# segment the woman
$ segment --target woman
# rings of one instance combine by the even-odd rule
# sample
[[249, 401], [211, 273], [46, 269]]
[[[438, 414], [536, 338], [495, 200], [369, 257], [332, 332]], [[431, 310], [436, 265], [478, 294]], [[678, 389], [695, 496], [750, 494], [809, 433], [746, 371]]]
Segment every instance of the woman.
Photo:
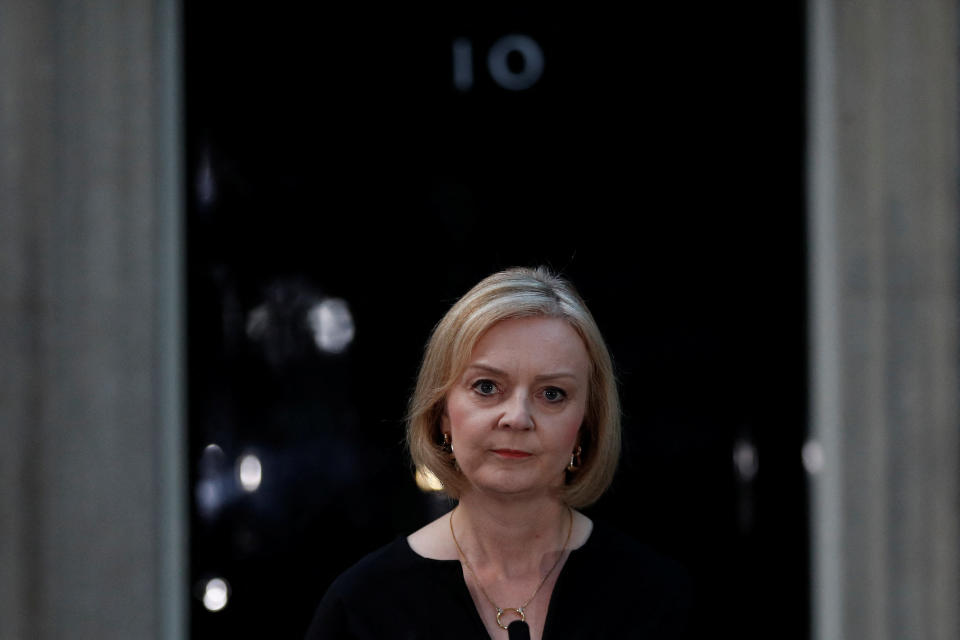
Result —
[[488, 276], [458, 301], [438, 324], [429, 340], [410, 407], [407, 438], [414, 464], [433, 473], [457, 504], [449, 513], [363, 559], [334, 582], [321, 603], [307, 638], [535, 638], [679, 638], [688, 599], [682, 573], [623, 535], [594, 523], [575, 509], [596, 502], [612, 481], [620, 447], [619, 405], [610, 356], [590, 312], [569, 283], [543, 269], [515, 268]]

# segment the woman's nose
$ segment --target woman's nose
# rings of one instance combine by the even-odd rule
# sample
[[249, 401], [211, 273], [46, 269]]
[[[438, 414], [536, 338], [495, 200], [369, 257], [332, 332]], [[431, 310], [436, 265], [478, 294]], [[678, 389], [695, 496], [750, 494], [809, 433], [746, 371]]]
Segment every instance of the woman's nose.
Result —
[[529, 404], [526, 394], [516, 393], [506, 403], [505, 410], [499, 421], [498, 426], [502, 428], [523, 429], [531, 429], [535, 426]]

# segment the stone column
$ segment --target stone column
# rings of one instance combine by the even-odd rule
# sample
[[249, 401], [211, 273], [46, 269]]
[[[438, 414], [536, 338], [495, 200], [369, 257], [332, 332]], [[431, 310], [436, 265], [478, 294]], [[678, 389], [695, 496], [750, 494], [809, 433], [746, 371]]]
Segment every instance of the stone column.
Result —
[[0, 637], [13, 639], [82, 638], [181, 638], [185, 636], [185, 518], [181, 373], [181, 286], [178, 3], [173, 0], [9, 0], [0, 9], [0, 375]]
[[812, 477], [813, 636], [819, 640], [953, 639], [960, 637], [960, 436], [958, 356], [958, 233], [958, 14], [953, 0], [809, 1], [809, 149], [812, 437], [823, 447], [824, 468]]

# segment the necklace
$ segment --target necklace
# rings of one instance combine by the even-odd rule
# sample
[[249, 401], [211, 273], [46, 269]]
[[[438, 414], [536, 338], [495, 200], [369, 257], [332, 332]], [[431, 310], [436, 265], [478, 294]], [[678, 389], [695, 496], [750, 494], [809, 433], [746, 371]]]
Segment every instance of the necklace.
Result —
[[480, 591], [484, 597], [496, 611], [497, 626], [505, 630], [509, 629], [500, 621], [504, 611], [512, 611], [518, 613], [521, 622], [525, 622], [524, 608], [535, 598], [540, 589], [559, 564], [569, 543], [572, 532], [573, 518], [572, 509], [568, 508], [569, 524], [566, 539], [557, 559], [542, 579], [530, 597], [518, 607], [511, 607], [503, 608], [496, 605], [485, 591], [478, 576], [470, 564], [455, 535], [452, 520], [455, 509], [450, 512], [449, 522], [451, 535], [465, 567], [473, 576]]

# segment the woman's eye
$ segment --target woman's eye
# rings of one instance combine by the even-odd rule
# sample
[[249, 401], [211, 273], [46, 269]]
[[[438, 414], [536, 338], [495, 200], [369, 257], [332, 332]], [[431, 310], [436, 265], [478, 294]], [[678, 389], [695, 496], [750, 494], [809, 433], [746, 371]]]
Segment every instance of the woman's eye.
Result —
[[489, 380], [478, 380], [473, 384], [473, 388], [482, 395], [486, 396], [493, 395], [497, 390], [496, 384]]
[[543, 393], [544, 398], [549, 402], [559, 402], [566, 397], [566, 393], [562, 389], [554, 387], [548, 387]]

